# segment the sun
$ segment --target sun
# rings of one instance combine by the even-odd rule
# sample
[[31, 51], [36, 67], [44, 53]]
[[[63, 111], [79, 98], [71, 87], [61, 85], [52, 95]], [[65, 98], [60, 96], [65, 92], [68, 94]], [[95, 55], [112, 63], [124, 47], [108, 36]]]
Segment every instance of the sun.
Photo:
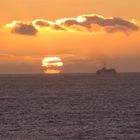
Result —
[[63, 66], [63, 62], [62, 62], [61, 58], [57, 57], [47, 57], [42, 60], [42, 65], [44, 73], [49, 74], [56, 74], [61, 73], [62, 67]]

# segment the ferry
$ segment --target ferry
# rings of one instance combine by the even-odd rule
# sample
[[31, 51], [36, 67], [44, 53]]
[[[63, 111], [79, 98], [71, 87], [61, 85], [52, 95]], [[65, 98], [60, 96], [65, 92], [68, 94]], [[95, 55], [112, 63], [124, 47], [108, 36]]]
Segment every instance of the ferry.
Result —
[[96, 71], [96, 74], [99, 75], [113, 75], [117, 74], [116, 70], [113, 68], [109, 68], [103, 67], [103, 68]]

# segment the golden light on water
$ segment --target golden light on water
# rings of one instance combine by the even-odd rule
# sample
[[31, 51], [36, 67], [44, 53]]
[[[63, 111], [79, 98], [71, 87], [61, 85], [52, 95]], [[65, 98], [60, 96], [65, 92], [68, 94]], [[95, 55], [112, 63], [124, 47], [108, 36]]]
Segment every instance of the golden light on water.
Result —
[[63, 63], [61, 59], [62, 58], [56, 57], [47, 57], [42, 60], [42, 65], [44, 73], [49, 74], [56, 74], [60, 73], [63, 65]]

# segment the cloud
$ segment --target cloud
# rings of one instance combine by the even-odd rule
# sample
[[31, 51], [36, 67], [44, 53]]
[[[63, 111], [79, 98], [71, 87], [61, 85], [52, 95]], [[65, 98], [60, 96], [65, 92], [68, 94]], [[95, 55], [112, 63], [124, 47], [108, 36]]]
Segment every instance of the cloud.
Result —
[[127, 32], [128, 31], [135, 31], [139, 30], [139, 26], [136, 24], [130, 21], [117, 17], [111, 18], [113, 17], [109, 18], [105, 18], [99, 15], [82, 15], [84, 16], [80, 16], [76, 18], [67, 19], [63, 20], [58, 20], [57, 22], [62, 26], [66, 26], [64, 27], [70, 28], [74, 30], [80, 29], [76, 27], [80, 26], [83, 27], [88, 31], [92, 32], [96, 31], [103, 30], [109, 33], [113, 33], [119, 31]]
[[35, 35], [39, 32], [38, 31], [35, 27], [35, 26], [32, 25], [32, 23], [18, 21], [14, 21], [10, 24], [5, 25], [9, 28], [10, 28], [11, 32], [12, 33], [24, 35]]
[[51, 21], [41, 19], [37, 19], [31, 22], [15, 21], [14, 20], [11, 24], [7, 24], [6, 27], [8, 27], [10, 29], [11, 33], [14, 33], [24, 35], [30, 35], [35, 36], [38, 32], [45, 31], [45, 32], [50, 31], [74, 31], [87, 32], [91, 33], [94, 32], [98, 32], [103, 31], [108, 33], [123, 32], [127, 33], [135, 31], [138, 31], [140, 28], [138, 22], [135, 22], [131, 20], [130, 21], [119, 17], [112, 17], [106, 18], [102, 16], [94, 14], [90, 15], [82, 15], [75, 18], [67, 18], [59, 19], [53, 22]]
[[36, 20], [34, 20], [33, 23], [34, 25], [42, 27], [48, 27], [53, 24], [56, 24], [54, 23], [49, 21], [38, 19]]
[[65, 29], [54, 22], [49, 21], [40, 19], [35, 20], [33, 21], [33, 25], [37, 28], [43, 28], [47, 30], [54, 30], [58, 31], [61, 30], [65, 30]]

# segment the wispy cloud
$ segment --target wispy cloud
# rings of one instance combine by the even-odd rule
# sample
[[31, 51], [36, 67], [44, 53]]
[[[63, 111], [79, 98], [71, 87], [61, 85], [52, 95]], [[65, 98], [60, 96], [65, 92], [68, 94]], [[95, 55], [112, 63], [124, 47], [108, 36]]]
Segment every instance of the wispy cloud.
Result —
[[11, 33], [13, 33], [25, 35], [30, 35], [35, 36], [37, 33], [42, 31], [42, 30], [46, 32], [49, 31], [71, 31], [88, 32], [90, 33], [95, 32], [99, 32], [101, 31], [109, 33], [122, 32], [127, 33], [137, 31], [140, 29], [139, 24], [136, 23], [131, 20], [124, 19], [119, 17], [110, 17], [106, 18], [102, 16], [95, 14], [91, 14], [93, 15], [82, 15], [78, 17], [74, 18], [67, 18], [59, 19], [53, 22], [51, 21], [41, 19], [37, 19], [31, 22], [15, 21], [11, 23], [6, 25], [6, 27], [10, 29]]
[[10, 58], [14, 57], [14, 55], [8, 54], [0, 54], [0, 58]]

